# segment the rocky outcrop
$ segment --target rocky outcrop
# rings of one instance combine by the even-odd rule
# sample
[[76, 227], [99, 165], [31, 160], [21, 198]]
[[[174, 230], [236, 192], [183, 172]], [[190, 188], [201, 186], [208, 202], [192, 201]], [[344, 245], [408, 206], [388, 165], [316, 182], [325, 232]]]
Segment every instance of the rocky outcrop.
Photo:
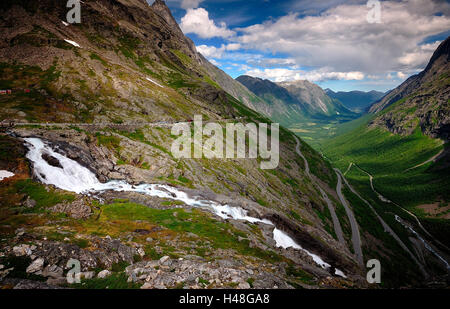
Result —
[[127, 267], [126, 272], [128, 276], [128, 281], [142, 284], [142, 289], [162, 289], [180, 287], [188, 289], [215, 288], [229, 288], [248, 289], [252, 288], [261, 289], [269, 289], [278, 288], [283, 289], [292, 288], [282, 278], [258, 268], [244, 267], [239, 261], [232, 259], [227, 259], [209, 262], [202, 258], [193, 256], [189, 259], [182, 258], [174, 260], [166, 256], [158, 260], [142, 262], [137, 263], [131, 266]]
[[130, 264], [134, 263], [134, 257], [136, 253], [135, 249], [122, 244], [119, 240], [115, 240], [107, 238], [91, 237], [92, 249], [90, 250], [80, 248], [78, 245], [68, 243], [49, 241], [36, 241], [34, 245], [28, 245], [24, 244], [15, 246], [10, 253], [15, 256], [27, 256], [31, 258], [32, 262], [28, 267], [26, 271], [29, 273], [42, 274], [48, 274], [49, 277], [54, 277], [55, 272], [59, 274], [59, 269], [67, 269], [67, 263], [71, 258], [80, 261], [81, 266], [81, 270], [86, 272], [99, 267], [110, 269], [115, 264], [121, 262], [126, 262]]
[[92, 211], [90, 207], [84, 199], [80, 199], [70, 203], [61, 203], [56, 205], [51, 208], [51, 211], [57, 213], [64, 213], [75, 219], [86, 219], [90, 217], [92, 213]]
[[391, 132], [399, 134], [411, 134], [418, 126], [424, 134], [434, 138], [439, 138], [448, 141], [450, 138], [449, 130], [450, 122], [450, 104], [449, 100], [450, 94], [450, 38], [447, 38], [438, 48], [433, 55], [426, 69], [417, 75], [411, 77], [398, 87], [390, 92], [382, 99], [370, 108], [370, 112], [379, 115], [371, 123], [372, 126], [379, 126], [387, 128]]

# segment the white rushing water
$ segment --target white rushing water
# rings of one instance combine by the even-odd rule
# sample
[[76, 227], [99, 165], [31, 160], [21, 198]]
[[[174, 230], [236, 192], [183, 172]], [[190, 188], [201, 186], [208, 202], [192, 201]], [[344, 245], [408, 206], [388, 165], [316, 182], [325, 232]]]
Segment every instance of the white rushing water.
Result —
[[400, 223], [403, 227], [407, 229], [417, 237], [423, 244], [425, 248], [433, 254], [446, 266], [447, 270], [450, 270], [450, 266], [448, 262], [433, 249], [417, 232], [411, 227], [407, 224], [397, 215], [395, 215], [395, 217], [396, 221]]
[[[191, 197], [187, 193], [170, 186], [157, 184], [150, 184], [132, 185], [124, 181], [113, 180], [106, 183], [101, 183], [91, 171], [77, 162], [62, 155], [54, 151], [40, 139], [36, 138], [25, 138], [29, 151], [26, 156], [33, 164], [35, 176], [44, 184], [53, 185], [58, 188], [79, 194], [88, 194], [97, 193], [110, 190], [118, 192], [134, 192], [156, 197], [170, 199], [180, 201], [190, 206], [208, 208], [221, 218], [226, 219], [244, 220], [253, 223], [262, 223], [274, 226], [272, 222], [266, 219], [260, 219], [249, 216], [247, 210], [239, 207], [232, 207], [228, 205], [222, 205], [214, 201], [209, 201]], [[290, 236], [275, 227], [273, 235], [277, 247], [286, 249], [291, 247], [295, 249], [303, 251], [313, 258], [314, 262], [325, 269], [332, 267], [316, 255], [298, 245]], [[41, 157], [45, 154], [52, 156], [58, 160], [62, 168], [52, 166]], [[345, 276], [342, 272], [337, 270], [336, 274], [340, 276]]]
[[5, 170], [0, 170], [0, 181], [2, 181], [4, 179], [9, 178], [14, 176], [15, 174]]
[[274, 235], [274, 239], [276, 242], [278, 247], [282, 247], [282, 248], [286, 249], [291, 247], [295, 249], [305, 251], [308, 255], [312, 257], [315, 263], [319, 265], [323, 268], [327, 268], [331, 267], [331, 265], [322, 260], [320, 257], [304, 249], [299, 245], [290, 237], [285, 233], [279, 229], [275, 228], [273, 233]]

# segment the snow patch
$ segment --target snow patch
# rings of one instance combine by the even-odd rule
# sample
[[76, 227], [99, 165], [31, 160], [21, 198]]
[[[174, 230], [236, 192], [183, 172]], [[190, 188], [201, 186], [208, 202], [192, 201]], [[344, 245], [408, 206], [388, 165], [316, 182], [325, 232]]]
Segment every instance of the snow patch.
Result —
[[162, 88], [165, 88], [163, 86], [151, 79], [147, 77], [146, 79], [152, 83]]
[[80, 48], [81, 46], [76, 42], [71, 40], [65, 39], [64, 40], [64, 41], [76, 47]]
[[0, 170], [0, 181], [2, 181], [4, 179], [9, 178], [14, 176], [15, 174], [5, 170]]
[[345, 274], [340, 270], [339, 269], [335, 269], [335, 275], [345, 278], [347, 278]]

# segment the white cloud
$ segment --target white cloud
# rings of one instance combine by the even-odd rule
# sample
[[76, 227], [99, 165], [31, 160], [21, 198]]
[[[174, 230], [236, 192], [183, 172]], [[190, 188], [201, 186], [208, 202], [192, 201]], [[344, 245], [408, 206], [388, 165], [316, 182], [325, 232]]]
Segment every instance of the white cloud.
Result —
[[226, 50], [231, 51], [236, 51], [240, 49], [241, 49], [242, 46], [240, 45], [242, 44], [232, 43], [230, 45], [229, 43], [226, 47]]
[[218, 66], [220, 65], [216, 60], [212, 59], [209, 60], [213, 65]]
[[[430, 58], [438, 43], [422, 45], [423, 41], [430, 36], [439, 34], [450, 29], [450, 4], [443, 1], [417, 0], [402, 0], [400, 1], [382, 1], [382, 24], [371, 24], [367, 22], [368, 7], [364, 3], [351, 5], [347, 4], [342, 4], [327, 10], [319, 15], [300, 17], [296, 14], [292, 14], [282, 17], [275, 21], [271, 21], [236, 30], [242, 34], [232, 39], [246, 48], [285, 54], [294, 59], [298, 65], [310, 67], [327, 68], [329, 78], [358, 78], [362, 76], [354, 73], [362, 71], [367, 75], [385, 74], [389, 72], [405, 72], [424, 67]], [[320, 76], [327, 74], [321, 71]], [[342, 75], [343, 71], [350, 74]]]
[[215, 37], [228, 38], [236, 34], [235, 32], [228, 29], [225, 23], [221, 23], [218, 25], [212, 20], [209, 17], [209, 13], [203, 8], [195, 8], [197, 9], [189, 8], [186, 14], [181, 20], [180, 26], [182, 30], [185, 34], [189, 33], [193, 33], [204, 39], [213, 38]]
[[202, 45], [197, 46], [197, 51], [207, 58], [210, 59], [214, 58], [219, 59], [223, 57], [225, 52], [228, 51], [235, 51], [240, 49], [241, 48], [240, 44], [232, 44], [234, 43], [226, 45], [222, 44], [221, 47]]
[[398, 59], [400, 63], [406, 67], [411, 67], [415, 68], [416, 67], [421, 66], [425, 63], [427, 63], [430, 58], [430, 56], [437, 48], [442, 42], [438, 41], [431, 44], [427, 44], [421, 45], [405, 53]]
[[273, 69], [252, 69], [248, 70], [245, 74], [250, 76], [262, 78], [271, 80], [277, 82], [300, 80], [308, 80], [312, 82], [318, 82], [326, 80], [363, 80], [366, 76], [361, 72], [356, 71], [354, 72], [334, 72], [323, 69], [308, 71], [296, 70], [284, 68], [275, 68]]
[[287, 66], [294, 69], [297, 69], [298, 67], [296, 62], [295, 59], [289, 58], [265, 58], [261, 59], [253, 59], [248, 62], [251, 65], [260, 67], [271, 68], [278, 67]]
[[400, 79], [404, 79], [408, 76], [402, 72], [397, 72], [397, 77]]

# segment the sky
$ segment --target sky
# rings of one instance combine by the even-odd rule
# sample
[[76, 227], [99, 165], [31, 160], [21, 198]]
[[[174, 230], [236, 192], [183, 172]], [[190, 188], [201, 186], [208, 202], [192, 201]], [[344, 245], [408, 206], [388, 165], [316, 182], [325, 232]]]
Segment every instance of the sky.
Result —
[[184, 33], [194, 41], [198, 51], [216, 65], [234, 78], [244, 74], [277, 82], [308, 79], [324, 88], [329, 88], [335, 91], [370, 90], [386, 91], [395, 88], [410, 76], [423, 70], [439, 44], [450, 35], [450, 0], [303, 0], [165, 0]]

